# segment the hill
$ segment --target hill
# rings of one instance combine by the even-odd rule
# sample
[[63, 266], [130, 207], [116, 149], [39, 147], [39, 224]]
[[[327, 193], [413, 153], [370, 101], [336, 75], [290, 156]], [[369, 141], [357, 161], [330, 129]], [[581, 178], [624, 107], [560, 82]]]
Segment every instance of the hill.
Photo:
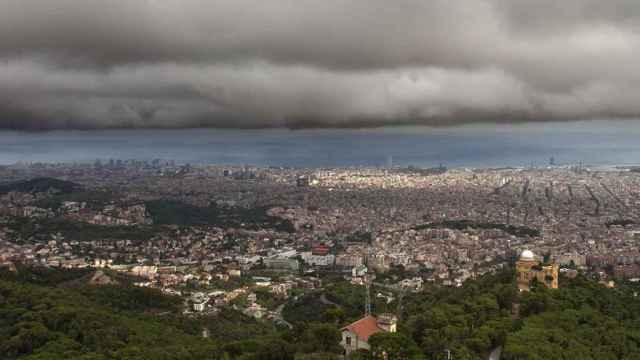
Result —
[[[512, 270], [506, 269], [500, 273], [465, 282], [461, 288], [444, 288], [428, 290], [429, 294], [410, 295], [403, 312], [405, 332], [417, 344], [427, 359], [440, 359], [445, 350], [450, 350], [454, 359], [487, 359], [492, 349], [502, 348], [502, 359], [510, 360], [575, 359], [640, 359], [640, 300], [637, 296], [639, 290], [637, 284], [620, 284], [616, 289], [609, 289], [594, 280], [580, 276], [575, 279], [561, 278], [561, 287], [554, 291], [541, 285], [529, 292], [518, 293], [514, 285], [514, 275]], [[514, 311], [514, 304], [518, 304], [519, 311]]]
[[267, 214], [267, 208], [250, 208], [218, 206], [214, 203], [207, 207], [199, 207], [178, 201], [166, 200], [155, 200], [146, 202], [147, 208], [155, 224], [190, 225], [208, 225], [224, 227], [243, 227], [251, 229], [272, 228], [279, 231], [288, 232], [294, 232], [293, 226], [289, 220], [284, 220]]
[[0, 195], [12, 192], [34, 193], [49, 192], [49, 191], [57, 193], [71, 193], [79, 190], [83, 187], [78, 184], [71, 182], [53, 178], [43, 177], [27, 180], [18, 181], [2, 185], [0, 185]]
[[[3, 299], [0, 308], [0, 349], [4, 359], [67, 359], [71, 358], [94, 359], [206, 359], [216, 358], [218, 348], [214, 342], [188, 333], [168, 321], [140, 313], [131, 312], [126, 308], [130, 302], [121, 299], [148, 298], [147, 294], [122, 293], [119, 289], [109, 286], [94, 288], [92, 292], [75, 289], [62, 289], [0, 279], [0, 295]], [[110, 291], [99, 296], [103, 288]]]
[[[19, 269], [18, 273], [0, 272], [0, 351], [6, 359], [219, 359], [228, 358], [249, 360], [309, 358], [334, 359], [340, 354], [338, 329], [353, 320], [349, 308], [357, 299], [348, 286], [340, 283], [326, 288], [326, 295], [333, 305], [314, 317], [305, 301], [287, 309], [289, 316], [298, 319], [293, 329], [278, 329], [268, 321], [249, 318], [231, 308], [223, 308], [219, 314], [194, 318], [181, 316], [181, 299], [165, 295], [154, 289], [134, 287], [124, 283], [97, 286], [81, 284], [94, 272], [87, 270]], [[459, 289], [429, 285], [422, 293], [406, 293], [400, 306], [396, 300], [380, 311], [400, 310], [398, 332], [376, 334], [369, 340], [375, 353], [387, 352], [388, 359], [444, 359], [448, 350], [454, 359], [486, 359], [493, 350], [502, 348], [502, 360], [577, 359], [640, 359], [640, 289], [637, 284], [624, 283], [612, 290], [580, 275], [574, 279], [562, 279], [560, 289], [550, 290], [541, 285], [526, 293], [517, 293], [512, 269], [506, 269], [499, 273], [467, 281]], [[210, 338], [201, 338], [203, 328], [209, 329]], [[375, 359], [369, 354], [360, 354], [358, 359]], [[72, 286], [58, 287], [80, 278]]]
[[[295, 346], [283, 340], [282, 336], [270, 322], [254, 320], [232, 309], [227, 309], [219, 314], [195, 318], [181, 316], [182, 299], [166, 295], [155, 289], [141, 288], [123, 284], [94, 285], [82, 284], [93, 272], [86, 270], [66, 270], [19, 267], [18, 274], [0, 270], [0, 353], [3, 359], [53, 360], [58, 359], [137, 359], [184, 360], [241, 358], [246, 359], [268, 359], [259, 354], [274, 354], [273, 359], [293, 359]], [[211, 338], [202, 338], [202, 332], [205, 327], [209, 330]]]
[[48, 234], [55, 233], [61, 233], [66, 239], [80, 241], [89, 241], [98, 239], [129, 240], [146, 240], [152, 237], [159, 231], [158, 227], [154, 226], [139, 225], [135, 226], [117, 225], [100, 225], [57, 218], [40, 219], [34, 218], [13, 218], [8, 227], [24, 238], [42, 242], [48, 240]]

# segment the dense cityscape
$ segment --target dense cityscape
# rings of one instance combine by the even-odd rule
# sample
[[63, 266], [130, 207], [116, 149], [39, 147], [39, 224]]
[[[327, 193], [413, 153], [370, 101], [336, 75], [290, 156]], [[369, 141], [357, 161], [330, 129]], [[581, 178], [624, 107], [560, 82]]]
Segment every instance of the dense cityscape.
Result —
[[[354, 356], [361, 349], [370, 350], [367, 340], [374, 332], [394, 332], [411, 296], [424, 296], [435, 289], [462, 288], [464, 284], [508, 271], [518, 259], [529, 265], [517, 274], [519, 290], [530, 290], [531, 280], [537, 277], [551, 288], [558, 288], [558, 269], [562, 278], [586, 277], [606, 288], [615, 289], [618, 283], [633, 286], [640, 280], [640, 173], [628, 168], [600, 171], [581, 166], [565, 167], [484, 169], [356, 168], [309, 169], [187, 165], [159, 160], [147, 161], [98, 160], [93, 164], [19, 164], [0, 167], [0, 267], [12, 274], [23, 268], [43, 268], [82, 273], [85, 283], [97, 286], [114, 286], [122, 275], [135, 287], [156, 290], [180, 301], [176, 312], [193, 319], [212, 318], [232, 311], [272, 327], [293, 330], [307, 312], [319, 311], [304, 322], [328, 316], [321, 309], [341, 309], [334, 326], [344, 326], [336, 353]], [[498, 358], [505, 344], [493, 341], [477, 353]], [[541, 276], [531, 273], [542, 263], [555, 265]], [[202, 325], [202, 336], [208, 338], [213, 329]], [[509, 303], [508, 312], [517, 316], [518, 306]], [[460, 350], [453, 350], [456, 357], [465, 358]]]

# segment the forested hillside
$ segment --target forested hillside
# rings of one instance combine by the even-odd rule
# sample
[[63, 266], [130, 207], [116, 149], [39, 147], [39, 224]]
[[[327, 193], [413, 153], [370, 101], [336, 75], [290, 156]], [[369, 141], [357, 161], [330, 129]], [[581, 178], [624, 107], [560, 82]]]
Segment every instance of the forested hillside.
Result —
[[[346, 285], [330, 287], [324, 298], [337, 305], [324, 307], [311, 317], [314, 302], [308, 301], [288, 308], [287, 312], [297, 320], [293, 329], [278, 328], [267, 320], [255, 320], [229, 308], [216, 315], [194, 318], [182, 316], [180, 298], [163, 295], [159, 290], [136, 288], [121, 280], [118, 285], [95, 286], [79, 283], [77, 279], [85, 278], [89, 270], [71, 271], [20, 268], [17, 274], [4, 271], [0, 278], [0, 353], [7, 359], [217, 359], [229, 358], [252, 359], [335, 358], [341, 353], [339, 328], [351, 320], [351, 303], [355, 302]], [[633, 284], [621, 284], [612, 290], [586, 278], [563, 279], [559, 290], [550, 290], [540, 285], [530, 293], [518, 294], [513, 283], [513, 272], [508, 269], [501, 273], [466, 282], [461, 288], [428, 287], [424, 292], [404, 295], [401, 305], [397, 300], [385, 306], [384, 311], [398, 310], [400, 317], [398, 333], [380, 333], [371, 337], [372, 353], [352, 356], [364, 359], [386, 352], [389, 359], [445, 359], [449, 350], [454, 359], [486, 359], [494, 349], [502, 348], [502, 359], [512, 360], [521, 359], [640, 359], [640, 290]], [[204, 328], [209, 329], [209, 338], [201, 337]]]
[[214, 341], [202, 339], [187, 332], [163, 318], [145, 314], [149, 310], [174, 311], [178, 303], [175, 299], [167, 297], [156, 291], [110, 286], [99, 287], [59, 288], [12, 280], [6, 278], [0, 282], [0, 352], [8, 359], [20, 358], [29, 359], [124, 359], [209, 359], [218, 349]]
[[0, 195], [10, 192], [36, 193], [52, 191], [59, 193], [71, 193], [79, 190], [82, 188], [79, 184], [54, 178], [42, 177], [40, 178], [36, 178], [29, 180], [19, 181], [6, 184], [0, 185]]

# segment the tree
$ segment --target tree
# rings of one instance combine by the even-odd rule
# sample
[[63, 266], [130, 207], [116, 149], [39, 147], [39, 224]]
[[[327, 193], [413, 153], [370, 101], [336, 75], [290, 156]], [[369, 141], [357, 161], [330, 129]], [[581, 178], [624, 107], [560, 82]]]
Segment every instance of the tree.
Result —
[[334, 307], [336, 308], [330, 308], [326, 310], [325, 309], [324, 317], [327, 322], [338, 324], [344, 323], [346, 318], [346, 314], [342, 308]]
[[272, 339], [260, 344], [259, 348], [257, 352], [245, 358], [253, 360], [293, 360], [295, 353], [295, 349], [292, 345], [288, 343], [283, 340], [275, 338], [277, 339]]
[[504, 285], [500, 285], [496, 291], [496, 295], [498, 303], [501, 309], [511, 310], [512, 306], [516, 299], [518, 294], [516, 287], [510, 284], [506, 284]]
[[370, 337], [368, 342], [371, 347], [371, 353], [374, 359], [400, 360], [411, 359], [421, 359], [423, 358], [422, 354], [417, 346], [411, 338], [401, 333], [378, 332]]
[[317, 352], [332, 353], [339, 353], [342, 349], [340, 345], [341, 338], [341, 334], [335, 326], [328, 324], [310, 324], [303, 335], [303, 350], [307, 353]]

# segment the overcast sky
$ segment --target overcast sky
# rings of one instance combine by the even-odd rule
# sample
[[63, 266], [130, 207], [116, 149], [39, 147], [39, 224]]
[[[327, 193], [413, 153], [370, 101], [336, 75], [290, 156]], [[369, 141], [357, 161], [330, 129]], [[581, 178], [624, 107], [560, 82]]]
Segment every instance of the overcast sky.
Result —
[[640, 0], [459, 0], [226, 0], [0, 0], [0, 127], [32, 129], [114, 127], [255, 126], [360, 126], [403, 123], [448, 124], [481, 121], [509, 122], [599, 118], [637, 118], [640, 114]]

